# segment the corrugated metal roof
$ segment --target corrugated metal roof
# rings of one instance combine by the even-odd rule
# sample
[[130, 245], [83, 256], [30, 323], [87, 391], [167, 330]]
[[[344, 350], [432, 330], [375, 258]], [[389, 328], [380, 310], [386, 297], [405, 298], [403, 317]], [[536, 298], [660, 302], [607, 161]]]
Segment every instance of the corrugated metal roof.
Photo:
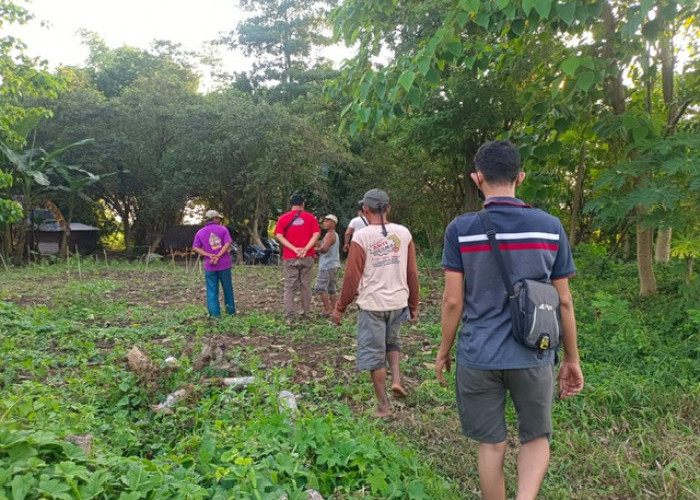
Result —
[[[60, 225], [55, 221], [45, 221], [38, 226], [37, 231], [44, 232], [62, 232]], [[95, 227], [81, 223], [77, 222], [70, 222], [70, 228], [71, 232], [76, 231], [98, 231], [99, 229]]]

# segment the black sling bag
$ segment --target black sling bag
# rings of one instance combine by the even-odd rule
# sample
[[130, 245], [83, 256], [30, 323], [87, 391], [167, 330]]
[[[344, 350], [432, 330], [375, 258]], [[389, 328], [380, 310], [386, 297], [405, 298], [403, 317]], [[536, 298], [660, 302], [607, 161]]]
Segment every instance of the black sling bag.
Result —
[[484, 228], [497, 263], [503, 282], [508, 293], [508, 302], [512, 317], [512, 333], [515, 340], [519, 343], [528, 347], [540, 350], [548, 350], [558, 348], [561, 342], [562, 333], [559, 294], [553, 285], [536, 280], [524, 279], [518, 281], [514, 284], [510, 281], [508, 269], [496, 239], [496, 231], [486, 210], [481, 210], [478, 214]]

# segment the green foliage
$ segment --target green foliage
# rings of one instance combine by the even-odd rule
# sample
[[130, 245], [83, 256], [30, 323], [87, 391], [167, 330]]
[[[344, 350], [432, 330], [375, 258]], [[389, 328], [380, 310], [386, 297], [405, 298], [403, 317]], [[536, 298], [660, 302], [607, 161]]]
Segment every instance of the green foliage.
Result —
[[[5, 224], [19, 221], [22, 217], [22, 208], [20, 204], [12, 200], [0, 198], [0, 224]], [[0, 170], [0, 192], [8, 188], [12, 187], [13, 180], [11, 174], [5, 173]]]
[[[172, 352], [183, 352], [184, 345], [221, 328], [220, 332], [249, 331], [255, 335], [293, 335], [265, 314], [213, 324], [196, 320], [192, 311], [165, 310], [154, 299], [153, 308], [134, 305], [133, 299], [149, 301], [149, 285], [131, 297], [129, 306], [118, 298], [134, 292], [127, 280], [98, 278], [64, 281], [66, 266], [28, 268], [20, 280], [3, 281], [2, 299], [33, 292], [24, 286], [43, 274], [62, 281], [60, 294], [51, 296], [52, 307], [38, 306], [31, 309], [0, 300], [0, 328], [9, 333], [0, 340], [0, 358], [5, 368], [0, 382], [3, 392], [0, 414], [0, 494], [10, 498], [23, 492], [25, 498], [104, 498], [279, 498], [285, 493], [291, 498], [304, 498], [306, 488], [316, 488], [323, 496], [342, 495], [351, 498], [457, 498], [447, 482], [422, 462], [416, 452], [401, 447], [375, 424], [354, 417], [345, 405], [326, 402], [327, 386], [321, 383], [303, 387], [292, 384], [290, 369], [264, 368], [252, 350], [233, 349], [227, 357], [242, 373], [254, 375], [258, 383], [240, 391], [202, 382], [195, 384], [193, 396], [176, 404], [173, 415], [152, 413], [151, 404], [164, 400], [166, 395], [201, 376], [219, 376], [213, 371], [194, 372], [186, 355], [179, 356], [183, 368], [151, 384], [128, 370], [122, 358], [131, 345], [141, 344], [158, 366]], [[277, 394], [281, 388], [307, 392], [308, 403], [301, 406], [293, 427], [278, 410]], [[95, 457], [86, 457], [62, 437], [87, 431], [95, 437]], [[140, 281], [147, 282], [169, 270], [166, 265], [152, 265], [145, 274], [140, 266]], [[338, 342], [338, 332], [331, 327], [310, 330], [331, 337]], [[111, 264], [108, 273], [129, 273], [134, 267]], [[103, 268], [86, 262], [83, 276]]]
[[[55, 97], [65, 82], [48, 73], [45, 62], [28, 56], [24, 52], [26, 47], [21, 41], [11, 36], [3, 36], [0, 40], [0, 141], [10, 144], [14, 147], [21, 147], [25, 145], [26, 139], [27, 123], [31, 123], [50, 114], [46, 108], [41, 106], [26, 106], [24, 102], [27, 97]], [[24, 24], [32, 18], [31, 13], [25, 8], [10, 0], [1, 0], [0, 5], [0, 29], [7, 24]]]
[[328, 8], [335, 2], [321, 2], [314, 0], [299, 0], [292, 2], [273, 0], [245, 0], [240, 2], [241, 8], [250, 14], [245, 20], [239, 22], [235, 30], [223, 36], [219, 42], [234, 48], [239, 48], [254, 61], [250, 73], [237, 75], [239, 84], [270, 102], [290, 102], [311, 92], [318, 92], [324, 81], [336, 74], [327, 60], [313, 54], [314, 50], [330, 45], [330, 37], [324, 34], [327, 24]]
[[[316, 488], [326, 498], [462, 498], [478, 490], [476, 447], [460, 437], [452, 387], [443, 387], [435, 381], [432, 364], [440, 334], [439, 314], [442, 279], [438, 256], [427, 253], [420, 256], [421, 316], [419, 324], [402, 329], [404, 348], [402, 371], [412, 395], [394, 403], [395, 419], [380, 424], [361, 417], [371, 398], [371, 380], [342, 357], [353, 352], [354, 327], [352, 314], [340, 329], [318, 322], [295, 328], [280, 323], [281, 313], [264, 310], [269, 294], [282, 294], [278, 268], [235, 268], [236, 296], [253, 310], [215, 323], [204, 319], [204, 304], [191, 304], [202, 278], [167, 264], [83, 263], [82, 278], [64, 264], [35, 266], [4, 273], [0, 288], [0, 359], [3, 369], [0, 379], [0, 497], [26, 492], [24, 498], [77, 497], [75, 491], [92, 498], [280, 498], [304, 498], [306, 488]], [[577, 276], [571, 280], [586, 387], [580, 396], [555, 403], [551, 466], [541, 493], [546, 498], [634, 497], [641, 490], [689, 500], [697, 489], [698, 441], [694, 420], [698, 410], [700, 306], [697, 282], [685, 284], [681, 264], [658, 267], [660, 295], [642, 300], [635, 293], [636, 267], [607, 257], [604, 247], [581, 245], [576, 250]], [[205, 381], [222, 373], [214, 366], [195, 372], [191, 362], [209, 337], [232, 343], [225, 360], [241, 375], [253, 375], [257, 382], [240, 391]], [[176, 355], [181, 368], [153, 381], [135, 376], [122, 358], [133, 345], [140, 345], [157, 367], [165, 367], [165, 357]], [[278, 410], [277, 395], [282, 388], [302, 395], [293, 427]], [[173, 406], [171, 416], [151, 411], [151, 406], [186, 384], [192, 384], [192, 395]], [[83, 432], [94, 435], [94, 456], [86, 457], [62, 438]], [[288, 364], [260, 358], [273, 352], [287, 352], [294, 345]], [[514, 485], [515, 461], [510, 453], [506, 459], [507, 484]], [[515, 432], [515, 410], [508, 405], [509, 432]], [[317, 374], [303, 379], [304, 366]], [[265, 297], [257, 308], [256, 292]]]
[[[645, 225], [659, 227], [693, 228], [699, 219], [698, 208], [700, 188], [700, 173], [697, 168], [700, 157], [700, 143], [696, 133], [679, 133], [668, 137], [648, 137], [643, 141], [635, 141], [633, 157], [604, 172], [599, 178], [595, 188], [599, 195], [588, 203], [587, 210], [595, 212], [602, 223], [617, 223], [627, 218], [641, 205], [645, 210], [641, 212]], [[629, 123], [639, 123], [633, 119]]]

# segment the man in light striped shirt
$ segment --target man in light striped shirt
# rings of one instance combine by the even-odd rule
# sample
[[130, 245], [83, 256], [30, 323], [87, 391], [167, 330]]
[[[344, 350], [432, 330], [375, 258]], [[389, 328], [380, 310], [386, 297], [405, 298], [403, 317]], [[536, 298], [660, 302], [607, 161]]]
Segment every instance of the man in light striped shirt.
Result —
[[[442, 310], [442, 340], [436, 359], [436, 375], [444, 384], [443, 371], [451, 368], [451, 349], [461, 322], [456, 358], [457, 403], [464, 435], [479, 442], [479, 473], [483, 499], [505, 499], [506, 492], [503, 468], [507, 439], [505, 416], [506, 393], [510, 393], [518, 416], [518, 429], [521, 445], [517, 460], [519, 500], [536, 497], [549, 463], [549, 441], [552, 435], [551, 412], [554, 396], [556, 353], [527, 347], [516, 342], [512, 335], [512, 320], [506, 290], [484, 228], [477, 213], [466, 213], [454, 219], [446, 229], [443, 255], [445, 285]], [[496, 239], [509, 269], [512, 284], [524, 278], [553, 283], [560, 296], [564, 353], [558, 376], [561, 398], [579, 393], [584, 385], [579, 360], [575, 319], [568, 279], [576, 273], [566, 233], [558, 219], [515, 198], [515, 190], [525, 179], [518, 150], [509, 141], [494, 141], [482, 144], [475, 157], [476, 172], [470, 176], [485, 196], [484, 206], [496, 230]]]

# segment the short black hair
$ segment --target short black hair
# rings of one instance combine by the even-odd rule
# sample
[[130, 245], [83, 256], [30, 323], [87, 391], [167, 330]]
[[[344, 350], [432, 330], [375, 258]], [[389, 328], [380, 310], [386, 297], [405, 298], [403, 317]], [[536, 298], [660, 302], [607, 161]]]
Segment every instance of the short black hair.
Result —
[[290, 197], [290, 205], [294, 206], [298, 206], [303, 204], [305, 201], [303, 195], [299, 194], [295, 194]]
[[495, 185], [510, 185], [516, 181], [518, 174], [521, 170], [521, 161], [519, 151], [511, 141], [504, 140], [489, 141], [481, 145], [476, 154], [474, 159], [476, 170], [482, 174], [486, 182]]

